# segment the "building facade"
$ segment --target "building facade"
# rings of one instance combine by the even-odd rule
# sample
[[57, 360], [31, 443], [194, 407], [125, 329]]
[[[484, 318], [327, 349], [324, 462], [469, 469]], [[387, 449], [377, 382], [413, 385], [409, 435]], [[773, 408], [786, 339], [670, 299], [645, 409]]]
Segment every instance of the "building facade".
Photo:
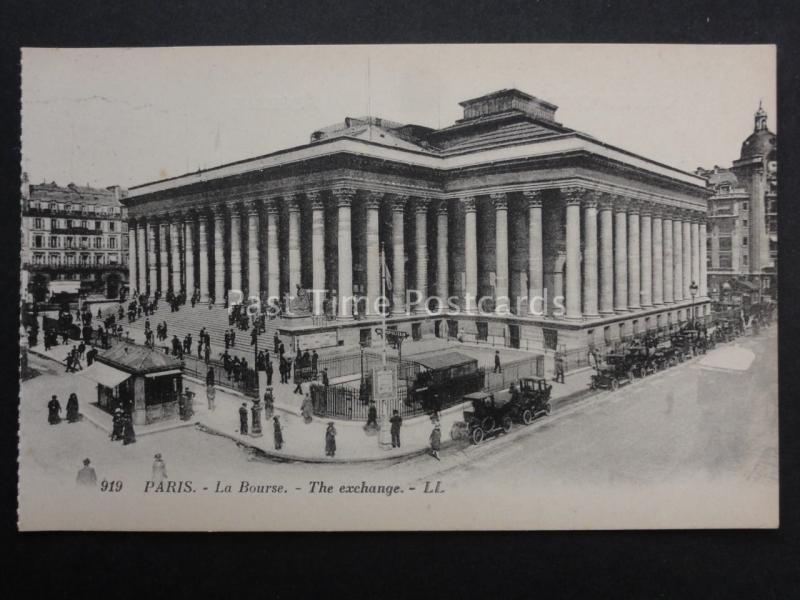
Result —
[[[462, 103], [464, 118], [440, 130], [370, 117], [354, 118], [314, 132], [308, 144], [256, 158], [134, 187], [123, 201], [129, 209], [131, 287], [148, 292], [185, 289], [220, 302], [227, 290], [243, 290], [247, 296], [283, 297], [299, 288], [329, 291], [327, 300], [315, 294], [309, 318], [286, 319], [280, 330], [305, 346], [369, 344], [380, 321], [372, 299], [381, 296], [380, 253], [383, 248], [391, 287], [389, 324], [417, 337], [434, 335], [536, 350], [602, 345], [707, 313], [706, 267], [706, 180], [606, 144], [555, 121], [556, 106], [517, 90], [503, 90]], [[416, 298], [434, 296], [452, 299], [450, 308], [432, 316]], [[319, 318], [331, 304], [337, 306], [335, 319]]]
[[759, 302], [764, 296], [777, 297], [777, 257], [777, 136], [768, 129], [766, 113], [760, 105], [754, 117], [754, 132], [743, 142], [739, 159], [729, 168], [698, 169], [696, 173], [707, 178], [713, 194], [709, 200], [708, 274], [708, 285], [712, 299], [722, 300], [731, 295], [743, 297], [752, 302]]
[[52, 183], [30, 184], [23, 173], [22, 198], [22, 233], [24, 240], [22, 259], [27, 285], [22, 288], [27, 291], [30, 301], [42, 302], [61, 292], [69, 294], [100, 294], [107, 298], [117, 298], [127, 282], [128, 258], [128, 235], [127, 208], [120, 202], [126, 193], [115, 185], [104, 190], [70, 184], [64, 187]]

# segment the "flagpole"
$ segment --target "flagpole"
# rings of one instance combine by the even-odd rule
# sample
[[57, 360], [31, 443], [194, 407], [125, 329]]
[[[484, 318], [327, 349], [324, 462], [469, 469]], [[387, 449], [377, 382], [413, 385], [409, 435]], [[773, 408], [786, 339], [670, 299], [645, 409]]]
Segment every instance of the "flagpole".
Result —
[[386, 268], [384, 250], [384, 244], [382, 241], [381, 246], [381, 267], [382, 299], [381, 306], [382, 320], [383, 334], [382, 338], [383, 342], [382, 353], [382, 364], [384, 368], [387, 364], [386, 345], [387, 330], [386, 327], [386, 310], [385, 312], [386, 287], [385, 272]]

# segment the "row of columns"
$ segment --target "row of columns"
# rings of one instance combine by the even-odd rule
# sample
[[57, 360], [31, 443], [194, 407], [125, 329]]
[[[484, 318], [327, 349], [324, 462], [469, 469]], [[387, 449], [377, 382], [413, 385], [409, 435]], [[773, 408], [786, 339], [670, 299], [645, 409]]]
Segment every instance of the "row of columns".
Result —
[[[705, 216], [580, 187], [561, 188], [565, 208], [566, 242], [566, 317], [570, 319], [590, 318], [689, 300], [691, 282], [698, 282], [698, 297], [706, 297]], [[177, 213], [161, 221], [140, 221], [131, 227], [131, 270], [131, 279], [141, 289], [180, 289], [182, 263], [187, 291], [199, 288], [203, 301], [212, 293], [219, 301], [225, 294], [225, 269], [216, 268], [210, 281], [209, 235], [214, 237], [214, 265], [224, 265], [225, 218], [230, 219], [230, 287], [240, 290], [245, 283], [250, 294], [263, 289], [268, 296], [279, 296], [280, 270], [278, 233], [279, 199], [265, 201], [267, 281], [262, 283], [258, 241], [261, 234], [260, 201], [246, 204], [248, 281], [242, 281], [241, 213], [237, 210], [213, 209], [213, 229], [208, 232], [208, 221], [193, 213]], [[405, 210], [411, 205], [414, 218], [416, 268], [414, 285], [423, 297], [427, 295], [428, 261], [427, 219], [431, 200], [400, 195], [390, 195], [392, 231], [393, 272], [393, 312], [405, 313]], [[351, 188], [330, 189], [337, 215], [338, 296], [346, 301], [353, 296], [351, 210], [356, 191]], [[544, 292], [544, 264], [542, 220], [543, 190], [523, 191], [527, 206], [528, 244], [528, 297], [541, 297]], [[509, 281], [508, 194], [491, 194], [495, 220], [495, 287], [497, 312], [508, 312]], [[366, 192], [366, 294], [371, 300], [381, 295], [379, 271], [379, 209], [386, 195], [380, 192]], [[325, 270], [325, 205], [320, 191], [306, 193], [311, 209], [312, 286], [315, 290], [332, 287]], [[475, 197], [463, 197], [465, 294], [478, 297], [477, 208]], [[293, 292], [301, 281], [300, 238], [307, 233], [301, 232], [300, 205], [297, 195], [282, 196], [288, 211], [287, 260], [289, 289]], [[437, 227], [436, 253], [438, 296], [449, 297], [448, 204], [442, 200], [435, 211]], [[194, 283], [194, 246], [194, 227], [198, 227], [199, 282]], [[313, 313], [322, 313], [322, 299], [315, 294]], [[340, 306], [339, 315], [351, 315], [350, 305]], [[168, 227], [170, 246], [165, 243]], [[181, 237], [184, 255], [181, 261]]]

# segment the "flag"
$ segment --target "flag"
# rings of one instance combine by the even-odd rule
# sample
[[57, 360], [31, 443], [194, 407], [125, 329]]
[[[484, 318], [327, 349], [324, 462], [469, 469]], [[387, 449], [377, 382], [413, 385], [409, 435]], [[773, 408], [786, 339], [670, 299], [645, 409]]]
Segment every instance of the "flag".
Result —
[[385, 260], [385, 254], [382, 254], [382, 266], [384, 279], [386, 288], [388, 291], [392, 291], [393, 286], [391, 277], [387, 268]]

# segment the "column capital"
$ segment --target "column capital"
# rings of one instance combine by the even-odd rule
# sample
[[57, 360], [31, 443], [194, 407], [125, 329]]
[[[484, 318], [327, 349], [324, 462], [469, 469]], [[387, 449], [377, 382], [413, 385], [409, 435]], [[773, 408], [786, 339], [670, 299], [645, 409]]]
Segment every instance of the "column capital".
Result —
[[439, 200], [436, 205], [436, 212], [437, 216], [447, 216], [449, 212], [448, 205], [448, 200]]
[[272, 215], [278, 215], [280, 211], [280, 197], [271, 197], [264, 200], [264, 204], [267, 214]]
[[321, 191], [310, 191], [305, 193], [307, 200], [308, 200], [312, 210], [324, 210], [324, 200]]
[[259, 199], [253, 199], [245, 202], [245, 207], [248, 215], [257, 215], [261, 208], [263, 202]]
[[495, 210], [508, 210], [508, 194], [505, 192], [498, 192], [490, 195], [490, 198], [494, 206]]
[[587, 190], [585, 188], [578, 186], [565, 186], [559, 190], [567, 205], [580, 205], [580, 203], [586, 194]]
[[641, 216], [652, 217], [655, 209], [654, 205], [648, 200], [639, 201], [639, 207]]
[[283, 196], [283, 199], [287, 206], [289, 212], [300, 212], [300, 205], [299, 201], [298, 194], [294, 193], [288, 193]]
[[365, 204], [367, 209], [379, 209], [382, 201], [385, 195], [384, 192], [376, 191], [372, 190], [368, 190], [365, 194]]
[[427, 214], [428, 209], [431, 204], [431, 199], [426, 197], [416, 197], [414, 201], [414, 212], [417, 214]]
[[541, 208], [543, 199], [543, 190], [526, 190], [522, 192], [523, 197], [526, 199], [528, 208]]
[[330, 190], [332, 196], [338, 207], [350, 207], [356, 194], [356, 189], [349, 187], [335, 187]]
[[638, 215], [641, 211], [641, 202], [637, 199], [628, 197], [626, 199], [625, 208], [627, 213], [633, 215]]
[[598, 202], [599, 209], [602, 211], [604, 210], [609, 211], [613, 210], [614, 206], [614, 195], [606, 192], [599, 193]]
[[468, 196], [460, 198], [464, 206], [465, 212], [476, 212], [477, 208], [475, 196]]
[[588, 209], [595, 209], [599, 206], [601, 198], [601, 193], [595, 190], [591, 190], [583, 196], [582, 203], [583, 208]]
[[628, 198], [622, 195], [618, 194], [611, 194], [612, 199], [614, 207], [614, 211], [618, 213], [628, 213]]
[[186, 211], [182, 210], [176, 210], [168, 214], [168, 219], [172, 222], [179, 222], [183, 220], [183, 217]]
[[403, 212], [408, 201], [410, 197], [409, 195], [397, 194], [391, 197], [391, 206], [393, 212]]

